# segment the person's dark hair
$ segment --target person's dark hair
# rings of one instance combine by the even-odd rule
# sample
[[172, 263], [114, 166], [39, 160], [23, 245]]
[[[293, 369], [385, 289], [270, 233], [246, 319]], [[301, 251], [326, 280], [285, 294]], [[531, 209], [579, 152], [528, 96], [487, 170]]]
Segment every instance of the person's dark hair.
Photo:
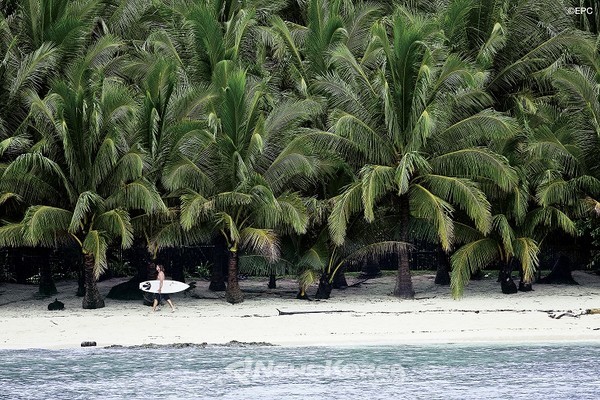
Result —
[[160, 269], [160, 271], [164, 272], [165, 270], [163, 265], [159, 264], [155, 265]]

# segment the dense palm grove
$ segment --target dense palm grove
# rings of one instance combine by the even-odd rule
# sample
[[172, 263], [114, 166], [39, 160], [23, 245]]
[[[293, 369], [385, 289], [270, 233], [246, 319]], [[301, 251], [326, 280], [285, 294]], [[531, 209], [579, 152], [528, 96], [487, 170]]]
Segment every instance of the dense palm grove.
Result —
[[595, 229], [600, 206], [600, 54], [600, 9], [590, 14], [570, 14], [569, 6], [592, 6], [590, 1], [534, 0], [452, 0], [394, 1], [303, 0], [239, 1], [195, 0], [8, 0], [0, 3], [0, 200], [2, 216], [0, 246], [50, 249], [75, 248], [81, 254], [85, 272], [84, 308], [103, 307], [95, 282], [107, 266], [108, 249], [138, 247], [153, 260], [162, 249], [204, 243], [214, 243], [228, 263], [227, 300], [236, 304], [244, 299], [237, 280], [239, 267], [270, 274], [278, 271], [299, 274], [300, 298], [312, 282], [330, 283], [344, 265], [396, 254], [398, 273], [394, 295], [408, 299], [414, 295], [409, 268], [410, 253], [423, 244], [437, 248], [449, 262], [453, 294], [459, 297], [471, 274], [493, 264], [505, 269], [518, 264], [525, 285], [534, 281], [541, 245], [550, 234], [577, 235], [582, 224]]

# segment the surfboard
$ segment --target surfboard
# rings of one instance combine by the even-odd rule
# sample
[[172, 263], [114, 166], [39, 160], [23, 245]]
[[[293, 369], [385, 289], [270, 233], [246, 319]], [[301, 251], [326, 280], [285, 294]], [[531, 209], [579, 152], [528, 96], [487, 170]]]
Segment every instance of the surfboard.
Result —
[[[189, 288], [189, 285], [182, 282], [170, 280], [164, 280], [163, 282], [162, 293], [169, 294], [180, 292], [185, 290]], [[139, 283], [139, 288], [143, 291], [153, 293], [157, 293], [159, 288], [160, 282], [159, 280], [151, 280]]]

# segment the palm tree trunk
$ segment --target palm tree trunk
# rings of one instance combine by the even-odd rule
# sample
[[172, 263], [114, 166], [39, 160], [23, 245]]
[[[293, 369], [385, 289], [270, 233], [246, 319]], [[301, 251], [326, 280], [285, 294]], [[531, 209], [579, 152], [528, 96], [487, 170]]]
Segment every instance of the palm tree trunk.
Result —
[[268, 288], [271, 289], [276, 289], [277, 285], [276, 284], [276, 275], [274, 274], [270, 274], [269, 279]]
[[235, 304], [243, 302], [243, 294], [239, 286], [238, 279], [238, 262], [239, 258], [238, 255], [237, 250], [230, 248], [228, 252], [228, 281], [226, 293], [226, 301], [232, 304]]
[[328, 272], [324, 272], [321, 276], [319, 281], [319, 285], [316, 293], [315, 296], [316, 299], [329, 299], [332, 291], [332, 285], [330, 282], [330, 276]]
[[[413, 299], [415, 294], [410, 273], [409, 262], [409, 252], [408, 250], [399, 254], [399, 258], [397, 278], [394, 292], [394, 296], [406, 299]], [[408, 197], [404, 195], [399, 198], [401, 233], [401, 239], [404, 243], [408, 241], [408, 226], [410, 217], [409, 213], [410, 211]]]
[[104, 301], [99, 292], [96, 284], [96, 280], [94, 274], [94, 256], [90, 254], [84, 254], [85, 274], [85, 296], [84, 294], [82, 305], [84, 309], [92, 309], [103, 308], [105, 305]]
[[499, 276], [501, 283], [501, 289], [504, 294], [510, 294], [517, 293], [518, 289], [512, 277], [512, 272], [514, 268], [514, 264], [515, 260], [511, 259], [510, 261], [503, 261], [502, 263], [501, 270]]
[[57, 293], [57, 289], [53, 277], [52, 272], [54, 267], [56, 267], [56, 262], [57, 258], [56, 254], [57, 250], [53, 249], [35, 249], [41, 254], [40, 267], [40, 273], [39, 294], [46, 296], [53, 295]]
[[441, 285], [450, 285], [450, 269], [451, 269], [449, 257], [447, 253], [443, 249], [440, 244], [438, 245], [437, 252], [437, 259], [438, 263], [437, 268], [436, 275], [434, 283]]

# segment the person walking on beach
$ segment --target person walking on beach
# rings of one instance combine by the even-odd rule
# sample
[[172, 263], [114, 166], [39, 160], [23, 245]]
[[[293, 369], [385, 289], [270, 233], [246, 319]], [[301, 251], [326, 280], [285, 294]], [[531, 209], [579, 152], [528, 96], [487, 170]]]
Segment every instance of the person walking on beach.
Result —
[[165, 278], [164, 269], [163, 265], [157, 264], [156, 266], [156, 270], [158, 274], [156, 279], [159, 280], [159, 287], [158, 292], [154, 294], [153, 311], [156, 311], [157, 307], [161, 300], [165, 300], [171, 308], [172, 313], [175, 311], [175, 307], [168, 294], [162, 294], [162, 289]]

